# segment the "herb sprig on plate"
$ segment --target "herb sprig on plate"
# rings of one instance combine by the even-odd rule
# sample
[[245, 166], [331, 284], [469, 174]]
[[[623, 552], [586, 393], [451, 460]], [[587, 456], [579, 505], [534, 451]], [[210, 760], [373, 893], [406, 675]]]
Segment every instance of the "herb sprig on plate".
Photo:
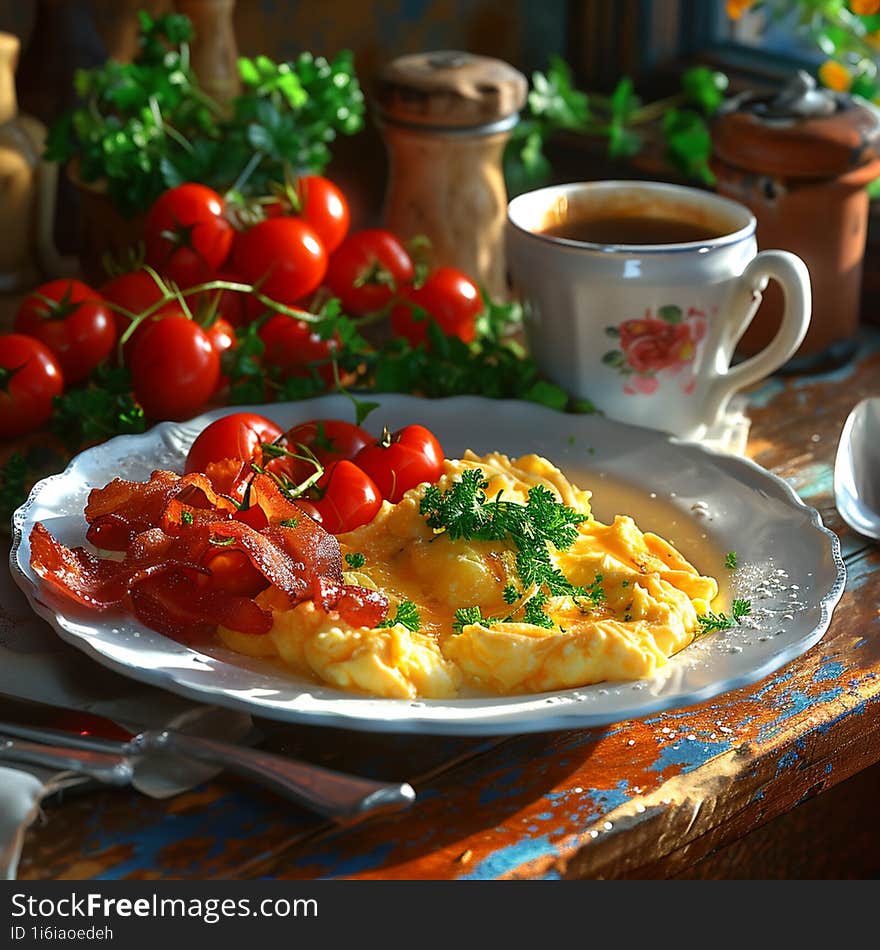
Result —
[[722, 612], [717, 613], [710, 611], [703, 615], [698, 617], [699, 629], [699, 635], [729, 629], [739, 624], [742, 618], [751, 614], [751, 601], [744, 599], [733, 599], [730, 616]]

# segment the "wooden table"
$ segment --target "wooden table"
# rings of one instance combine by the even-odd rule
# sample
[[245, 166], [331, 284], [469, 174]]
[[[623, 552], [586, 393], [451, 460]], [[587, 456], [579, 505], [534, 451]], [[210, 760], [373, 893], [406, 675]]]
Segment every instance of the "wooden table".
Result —
[[866, 328], [862, 348], [852, 364], [812, 377], [776, 377], [750, 393], [750, 456], [791, 484], [841, 538], [850, 577], [825, 638], [809, 652], [761, 682], [695, 706], [599, 729], [470, 740], [348, 734], [335, 730], [285, 727], [272, 733], [268, 744], [342, 768], [414, 782], [419, 798], [410, 812], [341, 830], [236, 780], [223, 778], [162, 803], [128, 791], [100, 790], [46, 804], [45, 818], [28, 833], [19, 872], [20, 878], [449, 878], [876, 878], [880, 872], [880, 819], [876, 808], [880, 747], [880, 549], [845, 528], [832, 502], [832, 466], [839, 433], [849, 409], [864, 395], [880, 395], [880, 330]]

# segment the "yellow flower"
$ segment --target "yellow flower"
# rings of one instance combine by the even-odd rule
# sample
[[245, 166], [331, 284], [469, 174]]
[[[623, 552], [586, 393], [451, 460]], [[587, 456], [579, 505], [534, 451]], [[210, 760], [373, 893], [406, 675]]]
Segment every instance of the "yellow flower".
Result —
[[[726, 0], [726, 11], [729, 18], [733, 20], [739, 20], [742, 16], [757, 0]], [[880, 0], [876, 1], [880, 4]]]
[[832, 90], [839, 92], [844, 92], [848, 91], [852, 83], [852, 77], [849, 71], [841, 64], [833, 60], [828, 60], [818, 69], [818, 76], [823, 85]]
[[852, 12], [861, 16], [868, 16], [876, 14], [880, 11], [880, 0], [850, 0], [849, 5]]

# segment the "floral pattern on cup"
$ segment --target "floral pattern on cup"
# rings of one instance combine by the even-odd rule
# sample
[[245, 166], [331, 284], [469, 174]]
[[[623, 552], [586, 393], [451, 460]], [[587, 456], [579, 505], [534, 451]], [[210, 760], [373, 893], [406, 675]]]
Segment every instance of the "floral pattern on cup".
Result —
[[606, 334], [618, 340], [619, 347], [605, 353], [601, 361], [624, 376], [623, 391], [628, 394], [651, 394], [657, 391], [661, 376], [675, 377], [686, 395], [692, 394], [697, 384], [693, 369], [700, 342], [705, 336], [707, 325], [705, 311], [692, 307], [685, 312], [680, 306], [671, 304], [658, 307], [655, 315], [648, 307], [643, 318], [626, 320], [616, 326], [606, 327]]

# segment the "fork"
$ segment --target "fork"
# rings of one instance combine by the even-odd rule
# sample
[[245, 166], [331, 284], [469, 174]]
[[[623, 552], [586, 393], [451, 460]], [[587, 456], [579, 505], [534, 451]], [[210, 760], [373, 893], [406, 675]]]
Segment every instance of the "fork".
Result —
[[77, 772], [108, 784], [123, 785], [130, 783], [138, 764], [149, 756], [160, 754], [193, 759], [228, 769], [341, 824], [349, 823], [370, 816], [395, 812], [409, 807], [415, 799], [415, 792], [409, 784], [380, 782], [252, 748], [168, 730], [151, 730], [139, 733], [128, 742], [69, 734], [62, 731], [0, 722], [0, 759]]

